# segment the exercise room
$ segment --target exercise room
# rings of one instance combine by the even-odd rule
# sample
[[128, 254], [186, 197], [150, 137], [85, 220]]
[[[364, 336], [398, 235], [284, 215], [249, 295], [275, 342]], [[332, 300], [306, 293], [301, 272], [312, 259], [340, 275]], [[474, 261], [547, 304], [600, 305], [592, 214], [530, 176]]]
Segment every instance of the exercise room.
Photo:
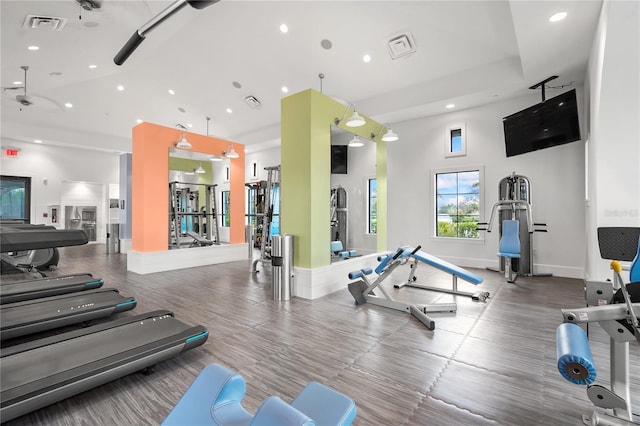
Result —
[[0, 2], [2, 113], [0, 117], [0, 423], [8, 425], [442, 425], [640, 425], [640, 33], [640, 3], [634, 0], [526, 1], [375, 1], [5, 0]]

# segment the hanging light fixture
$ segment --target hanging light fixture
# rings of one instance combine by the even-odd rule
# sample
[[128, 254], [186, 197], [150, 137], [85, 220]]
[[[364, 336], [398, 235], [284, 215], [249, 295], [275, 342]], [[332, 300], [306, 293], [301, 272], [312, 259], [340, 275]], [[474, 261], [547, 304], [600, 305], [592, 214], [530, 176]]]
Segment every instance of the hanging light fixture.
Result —
[[184, 133], [185, 132], [180, 132], [180, 134], [177, 142], [174, 144], [176, 148], [185, 149], [191, 149], [192, 145], [188, 142]]
[[389, 126], [388, 129], [386, 133], [382, 136], [382, 141], [389, 142], [397, 141], [399, 138], [397, 134], [393, 132], [391, 128]]
[[391, 128], [389, 124], [388, 123], [382, 127], [381, 128], [378, 132], [377, 134], [372, 132], [370, 135], [371, 139], [373, 140], [381, 134], [383, 130], [387, 130], [386, 131], [382, 137], [381, 140], [386, 142], [390, 142], [397, 141], [399, 138], [397, 134], [391, 130]]
[[362, 147], [364, 144], [362, 140], [360, 139], [358, 135], [355, 135], [352, 140], [349, 141], [348, 146], [351, 147]]
[[343, 118], [335, 118], [334, 121], [335, 125], [339, 125], [339, 123], [343, 121], [351, 109], [353, 107], [353, 113], [347, 121], [345, 125], [349, 127], [358, 127], [362, 126], [366, 124], [366, 120], [358, 114], [355, 108], [355, 104], [349, 104], [342, 117]]
[[206, 173], [206, 171], [202, 166], [200, 162], [198, 166], [194, 171], [197, 174], [202, 174]]
[[222, 153], [224, 157], [229, 158], [239, 158], [239, 154], [235, 151], [232, 144], [229, 144], [227, 148], [227, 151], [223, 151]]

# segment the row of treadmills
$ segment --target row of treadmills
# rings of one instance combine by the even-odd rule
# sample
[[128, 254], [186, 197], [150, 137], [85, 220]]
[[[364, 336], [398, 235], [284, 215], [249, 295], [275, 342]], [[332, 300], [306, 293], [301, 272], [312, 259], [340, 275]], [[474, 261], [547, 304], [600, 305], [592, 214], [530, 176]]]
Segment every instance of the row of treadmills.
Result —
[[[209, 332], [202, 326], [190, 326], [174, 318], [172, 312], [163, 310], [87, 325], [90, 321], [133, 309], [138, 301], [134, 298], [121, 295], [116, 289], [102, 287], [104, 281], [89, 274], [64, 275], [16, 282], [0, 282], [0, 337], [2, 344], [0, 363], [0, 420], [5, 422], [126, 375], [143, 370], [205, 343]], [[82, 230], [64, 230], [28, 231], [1, 226], [0, 245], [2, 252], [86, 244], [87, 240]], [[76, 324], [69, 331], [41, 333]], [[35, 332], [48, 336], [36, 338]]]

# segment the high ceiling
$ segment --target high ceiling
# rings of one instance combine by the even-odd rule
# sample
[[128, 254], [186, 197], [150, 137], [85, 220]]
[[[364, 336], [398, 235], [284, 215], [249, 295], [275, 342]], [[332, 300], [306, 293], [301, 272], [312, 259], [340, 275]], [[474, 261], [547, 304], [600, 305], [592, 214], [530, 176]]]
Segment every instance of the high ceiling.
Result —
[[[4, 142], [41, 140], [45, 143], [121, 152], [130, 152], [131, 129], [138, 119], [172, 127], [179, 123], [196, 132], [252, 145], [278, 141], [280, 130], [280, 98], [312, 87], [342, 101], [354, 103], [359, 111], [381, 122], [395, 123], [419, 117], [447, 112], [446, 104], [462, 109], [530, 92], [528, 87], [552, 75], [560, 76], [549, 85], [582, 84], [602, 1], [252, 1], [224, 0], [200, 10], [187, 6], [155, 27], [125, 63], [118, 67], [112, 60], [132, 34], [175, 1], [129, 1], [93, 0], [100, 8], [90, 11], [82, 9], [76, 0], [56, 1], [0, 1], [1, 36], [1, 87], [23, 86], [23, 66], [29, 66], [27, 93], [34, 105], [24, 107], [15, 99], [24, 89], [2, 89], [2, 137]], [[388, 42], [400, 35], [408, 35], [416, 49], [414, 53], [392, 60]], [[52, 30], [47, 20], [36, 29], [24, 24], [28, 15], [67, 19], [61, 31]], [[560, 10], [568, 13], [566, 20], [552, 24], [547, 18]], [[261, 102], [261, 109], [251, 109], [243, 99], [251, 94]], [[280, 31], [281, 23], [288, 26], [287, 34]], [[372, 58], [368, 64], [362, 60], [366, 53]], [[27, 50], [34, 44], [39, 50]]]

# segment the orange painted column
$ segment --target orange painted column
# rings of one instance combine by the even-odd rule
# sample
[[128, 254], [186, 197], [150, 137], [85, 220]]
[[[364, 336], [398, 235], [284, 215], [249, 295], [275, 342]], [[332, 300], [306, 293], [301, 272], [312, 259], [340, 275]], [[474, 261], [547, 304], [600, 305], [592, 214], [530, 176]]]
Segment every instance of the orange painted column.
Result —
[[[132, 165], [132, 250], [142, 252], [167, 251], [169, 242], [169, 152], [179, 137], [181, 130], [149, 123], [141, 123], [133, 128]], [[192, 151], [219, 156], [232, 144], [240, 158], [225, 160], [230, 162], [230, 211], [231, 217], [230, 244], [239, 244], [244, 242], [244, 176], [245, 157], [243, 145], [224, 140], [188, 132], [184, 132], [192, 147]]]

